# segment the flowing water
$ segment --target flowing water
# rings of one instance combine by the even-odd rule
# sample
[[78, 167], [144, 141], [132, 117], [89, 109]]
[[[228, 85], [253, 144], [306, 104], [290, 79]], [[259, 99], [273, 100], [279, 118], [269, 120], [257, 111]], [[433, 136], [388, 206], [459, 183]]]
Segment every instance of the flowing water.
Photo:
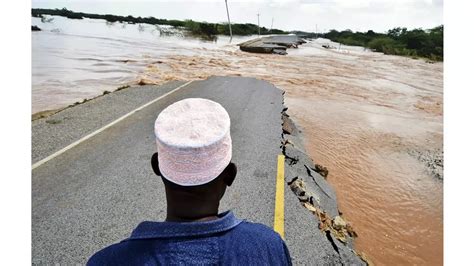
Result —
[[228, 38], [220, 37], [212, 41], [189, 38], [168, 27], [157, 27], [149, 25], [109, 24], [102, 20], [71, 20], [55, 16], [51, 23], [43, 23], [37, 18], [32, 18], [32, 24], [40, 27], [44, 31], [32, 33], [33, 57], [32, 113], [60, 108], [126, 84], [146, 83], [159, 84], [172, 80], [203, 79], [213, 75], [248, 76], [266, 80], [285, 90], [285, 103], [289, 108], [289, 114], [303, 130], [307, 149], [314, 161], [329, 168], [328, 181], [335, 187], [341, 211], [346, 220], [350, 221], [359, 235], [355, 242], [357, 251], [363, 251], [376, 265], [398, 265], [402, 264], [441, 265], [443, 260], [443, 181], [434, 177], [426, 161], [420, 159], [420, 153], [426, 158], [442, 158], [443, 140], [443, 64], [370, 52], [358, 47], [322, 48], [322, 44], [338, 45], [322, 39], [315, 40], [289, 51], [287, 56], [244, 53], [234, 45], [253, 36], [236, 38], [230, 44]]

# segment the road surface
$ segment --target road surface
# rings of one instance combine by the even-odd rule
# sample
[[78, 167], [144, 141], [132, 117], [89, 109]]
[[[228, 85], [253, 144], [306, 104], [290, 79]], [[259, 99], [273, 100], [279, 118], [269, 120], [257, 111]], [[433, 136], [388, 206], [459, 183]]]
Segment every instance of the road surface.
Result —
[[[148, 220], [159, 221], [165, 218], [166, 203], [162, 181], [153, 172], [150, 165], [150, 157], [156, 150], [153, 128], [156, 117], [167, 106], [181, 99], [197, 97], [210, 99], [224, 105], [231, 118], [231, 134], [233, 142], [233, 159], [238, 168], [237, 178], [222, 200], [220, 212], [231, 208], [238, 217], [273, 227], [275, 202], [275, 184], [277, 172], [277, 157], [281, 153], [283, 96], [281, 91], [269, 83], [251, 78], [213, 77], [205, 81], [173, 82], [160, 86], [145, 86], [118, 91], [60, 112], [50, 117], [33, 122], [32, 153], [32, 264], [84, 264], [93, 253], [106, 246], [127, 238], [131, 232], [141, 221]], [[338, 263], [344, 262], [317, 227], [317, 221], [299, 204], [298, 200], [286, 185], [285, 190], [285, 237], [295, 264], [320, 264], [329, 262]], [[107, 125], [138, 107], [162, 96], [158, 100], [101, 131]], [[47, 157], [75, 142], [77, 144], [51, 158]], [[98, 130], [100, 131], [81, 142], [83, 137]]]

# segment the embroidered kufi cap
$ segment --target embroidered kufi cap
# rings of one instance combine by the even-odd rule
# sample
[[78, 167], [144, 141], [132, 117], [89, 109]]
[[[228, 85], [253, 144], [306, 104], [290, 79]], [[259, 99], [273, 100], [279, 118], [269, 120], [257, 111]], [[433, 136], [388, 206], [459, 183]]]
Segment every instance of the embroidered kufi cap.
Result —
[[220, 175], [230, 162], [232, 155], [232, 143], [230, 135], [230, 119], [226, 110], [218, 103], [207, 99], [197, 98], [189, 98], [174, 103], [165, 108], [157, 117], [154, 128], [158, 153], [158, 158], [160, 170], [164, 178], [176, 184], [184, 186], [190, 186], [201, 185], [210, 182]]

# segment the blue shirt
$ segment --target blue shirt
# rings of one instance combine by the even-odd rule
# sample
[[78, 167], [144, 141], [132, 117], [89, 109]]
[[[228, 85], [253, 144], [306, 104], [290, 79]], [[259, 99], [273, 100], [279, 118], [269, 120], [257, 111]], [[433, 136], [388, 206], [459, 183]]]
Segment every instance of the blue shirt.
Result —
[[287, 248], [284, 242], [278, 234], [264, 224], [252, 223], [237, 219], [230, 210], [221, 214], [218, 219], [204, 222], [152, 222], [146, 221], [139, 224], [129, 238], [105, 248], [93, 255], [89, 260], [87, 265], [205, 265], [291, 265], [291, 259]]

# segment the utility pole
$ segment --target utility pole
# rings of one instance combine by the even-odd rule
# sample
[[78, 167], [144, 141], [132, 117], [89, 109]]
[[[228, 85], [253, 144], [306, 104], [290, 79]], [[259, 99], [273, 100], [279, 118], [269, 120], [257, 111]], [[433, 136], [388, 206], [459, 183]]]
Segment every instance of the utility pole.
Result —
[[260, 14], [259, 13], [257, 14], [258, 20], [258, 34], [260, 37], [260, 29], [259, 18]]
[[272, 16], [272, 21], [270, 29], [270, 35], [273, 27], [274, 18]]
[[228, 19], [229, 28], [230, 36], [230, 42], [232, 39], [232, 32], [230, 18], [228, 9], [227, 0], [225, 0], [227, 13]]

